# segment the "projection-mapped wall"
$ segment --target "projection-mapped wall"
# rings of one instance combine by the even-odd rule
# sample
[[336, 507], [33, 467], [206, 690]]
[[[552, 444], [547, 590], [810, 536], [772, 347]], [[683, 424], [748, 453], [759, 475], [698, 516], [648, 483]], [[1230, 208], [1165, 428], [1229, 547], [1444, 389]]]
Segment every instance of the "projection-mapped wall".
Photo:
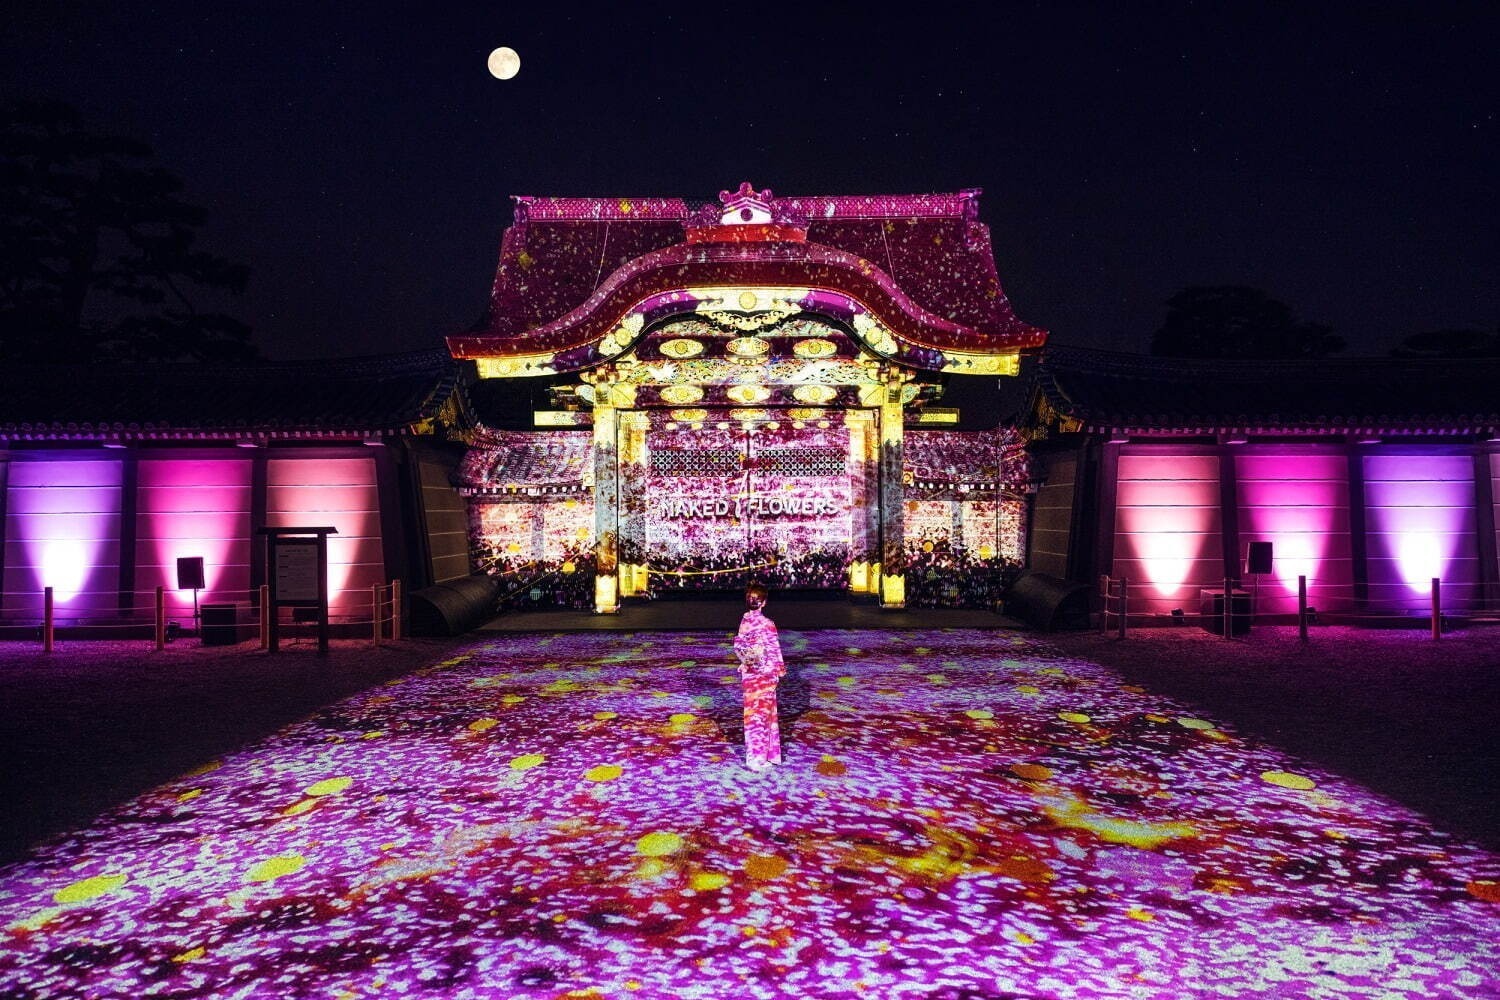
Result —
[[849, 455], [849, 431], [841, 422], [821, 421], [800, 426], [775, 421], [696, 430], [681, 426], [653, 431], [649, 439], [647, 484], [640, 501], [645, 511], [645, 556], [655, 590], [693, 590], [741, 587], [755, 578], [775, 588], [838, 589], [846, 584], [855, 528], [853, 514], [866, 498], [854, 496]]
[[[627, 449], [621, 474], [619, 563], [645, 567], [644, 596], [738, 589], [755, 579], [779, 590], [844, 590], [879, 557], [881, 522], [873, 422], [866, 413], [811, 408], [761, 412], [755, 421], [707, 411], [663, 411], [643, 416], [644, 447]], [[491, 432], [473, 446], [462, 470], [463, 490], [472, 498], [470, 524], [476, 564], [501, 579], [509, 602], [523, 606], [591, 607], [595, 515], [590, 431], [559, 430], [527, 433]], [[923, 606], [990, 606], [1020, 567], [1024, 508], [1014, 463], [1020, 449], [994, 433], [910, 432], [908, 438], [903, 510], [909, 601]]]

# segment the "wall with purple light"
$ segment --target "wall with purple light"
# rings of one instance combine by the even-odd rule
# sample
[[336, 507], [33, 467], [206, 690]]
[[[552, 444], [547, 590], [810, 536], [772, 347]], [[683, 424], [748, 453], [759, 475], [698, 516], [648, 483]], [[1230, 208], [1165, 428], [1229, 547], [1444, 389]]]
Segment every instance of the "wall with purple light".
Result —
[[[193, 594], [177, 590], [177, 558], [203, 557], [207, 587], [198, 594], [201, 602], [225, 602], [247, 607], [255, 603], [256, 567], [263, 542], [255, 533], [258, 507], [268, 525], [334, 525], [339, 533], [330, 540], [329, 579], [334, 618], [368, 619], [371, 584], [389, 582], [378, 467], [369, 447], [253, 452], [230, 447], [139, 448], [134, 454], [105, 449], [12, 451], [0, 467], [4, 499], [4, 570], [0, 622], [33, 624], [41, 615], [43, 587], [53, 587], [58, 622], [66, 626], [121, 619], [150, 620], [155, 587], [164, 587], [169, 618], [191, 617]], [[265, 487], [257, 498], [256, 464], [264, 464]]]
[[[1493, 543], [1490, 552], [1500, 552], [1500, 451], [1495, 451], [1490, 454], [1485, 464], [1488, 469], [1490, 478], [1492, 522], [1494, 529], [1492, 533]], [[1500, 585], [1495, 588], [1500, 591]]]
[[1187, 444], [1143, 447], [1126, 446], [1119, 455], [1114, 523], [1114, 575], [1127, 577], [1131, 583], [1132, 612], [1163, 615], [1178, 607], [1191, 613], [1197, 610], [1200, 588], [1223, 587], [1219, 461], [1215, 452]]
[[1368, 545], [1368, 567], [1371, 603], [1396, 608], [1423, 607], [1430, 595], [1430, 579], [1441, 578], [1446, 602], [1472, 600], [1479, 577], [1475, 511], [1474, 463], [1471, 450], [1436, 450], [1419, 447], [1391, 447], [1362, 457]]
[[[1299, 575], [1307, 577], [1309, 605], [1323, 612], [1423, 617], [1430, 606], [1431, 579], [1441, 579], [1444, 611], [1461, 615], [1500, 593], [1500, 454], [1490, 444], [1308, 443], [1245, 443], [1221, 444], [1139, 439], [1102, 447], [1117, 449], [1113, 480], [1104, 484], [1099, 536], [1104, 544], [1097, 571], [1130, 579], [1132, 615], [1164, 616], [1177, 607], [1191, 615], [1199, 610], [1199, 588], [1217, 588], [1227, 574], [1252, 591], [1256, 582], [1244, 565], [1250, 542], [1272, 543], [1273, 571], [1259, 579], [1258, 615], [1294, 616]], [[1090, 542], [1073, 536], [1071, 553]]]
[[6, 513], [4, 591], [6, 613], [33, 617], [40, 612], [42, 588], [52, 586], [59, 619], [113, 615], [118, 609], [121, 556], [120, 529], [124, 462], [100, 457], [77, 458], [64, 454], [34, 453], [11, 458], [6, 483]]
[[1260, 581], [1257, 612], [1264, 614], [1296, 614], [1299, 576], [1307, 576], [1309, 603], [1319, 609], [1347, 609], [1353, 607], [1353, 565], [1350, 533], [1348, 466], [1347, 450], [1339, 446], [1273, 445], [1238, 451], [1235, 458], [1238, 505], [1239, 550], [1244, 557], [1250, 542], [1263, 541], [1273, 543], [1273, 573]]

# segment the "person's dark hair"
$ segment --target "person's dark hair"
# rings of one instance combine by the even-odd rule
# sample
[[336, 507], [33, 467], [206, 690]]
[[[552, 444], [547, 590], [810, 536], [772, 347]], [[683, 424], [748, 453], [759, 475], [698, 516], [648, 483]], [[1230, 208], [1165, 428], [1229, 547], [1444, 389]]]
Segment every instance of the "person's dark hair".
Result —
[[756, 582], [748, 585], [745, 594], [747, 606], [753, 610], [764, 607], [767, 602], [769, 593], [766, 587], [762, 584]]

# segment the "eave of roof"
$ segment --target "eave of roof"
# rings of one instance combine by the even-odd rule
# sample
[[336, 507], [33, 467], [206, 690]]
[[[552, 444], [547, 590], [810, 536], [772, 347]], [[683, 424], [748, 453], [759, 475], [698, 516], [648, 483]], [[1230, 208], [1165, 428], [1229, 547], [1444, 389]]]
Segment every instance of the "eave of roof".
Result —
[[1387, 358], [1245, 361], [1163, 358], [1053, 346], [1041, 354], [1036, 375], [1036, 388], [1052, 411], [1077, 423], [1082, 431], [1131, 435], [1174, 434], [1250, 434], [1294, 437], [1383, 435], [1392, 436], [1458, 436], [1495, 433], [1500, 423], [1500, 359], [1451, 361]]
[[125, 366], [13, 366], [0, 373], [0, 441], [195, 441], [378, 438], [408, 431], [436, 417], [458, 390], [463, 367], [440, 349], [401, 354], [348, 359], [232, 364]]

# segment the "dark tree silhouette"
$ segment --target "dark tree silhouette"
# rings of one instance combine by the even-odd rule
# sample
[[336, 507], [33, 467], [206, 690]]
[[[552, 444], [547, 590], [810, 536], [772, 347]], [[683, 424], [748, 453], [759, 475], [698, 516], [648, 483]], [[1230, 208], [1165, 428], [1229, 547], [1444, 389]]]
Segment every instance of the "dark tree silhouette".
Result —
[[194, 298], [217, 292], [242, 292], [249, 269], [194, 247], [205, 212], [177, 197], [184, 184], [174, 175], [153, 163], [150, 147], [132, 139], [94, 134], [83, 127], [76, 110], [58, 103], [15, 103], [4, 108], [0, 126], [0, 355], [11, 361], [84, 362], [248, 359], [256, 356], [246, 326], [228, 315], [199, 308]]
[[1500, 358], [1500, 331], [1491, 332], [1475, 329], [1441, 329], [1406, 336], [1391, 352], [1391, 356], [1413, 358]]
[[1169, 310], [1163, 326], [1154, 333], [1151, 346], [1152, 355], [1177, 357], [1271, 359], [1320, 358], [1343, 349], [1344, 343], [1329, 326], [1297, 320], [1291, 308], [1258, 289], [1240, 286], [1188, 287], [1167, 301]]

